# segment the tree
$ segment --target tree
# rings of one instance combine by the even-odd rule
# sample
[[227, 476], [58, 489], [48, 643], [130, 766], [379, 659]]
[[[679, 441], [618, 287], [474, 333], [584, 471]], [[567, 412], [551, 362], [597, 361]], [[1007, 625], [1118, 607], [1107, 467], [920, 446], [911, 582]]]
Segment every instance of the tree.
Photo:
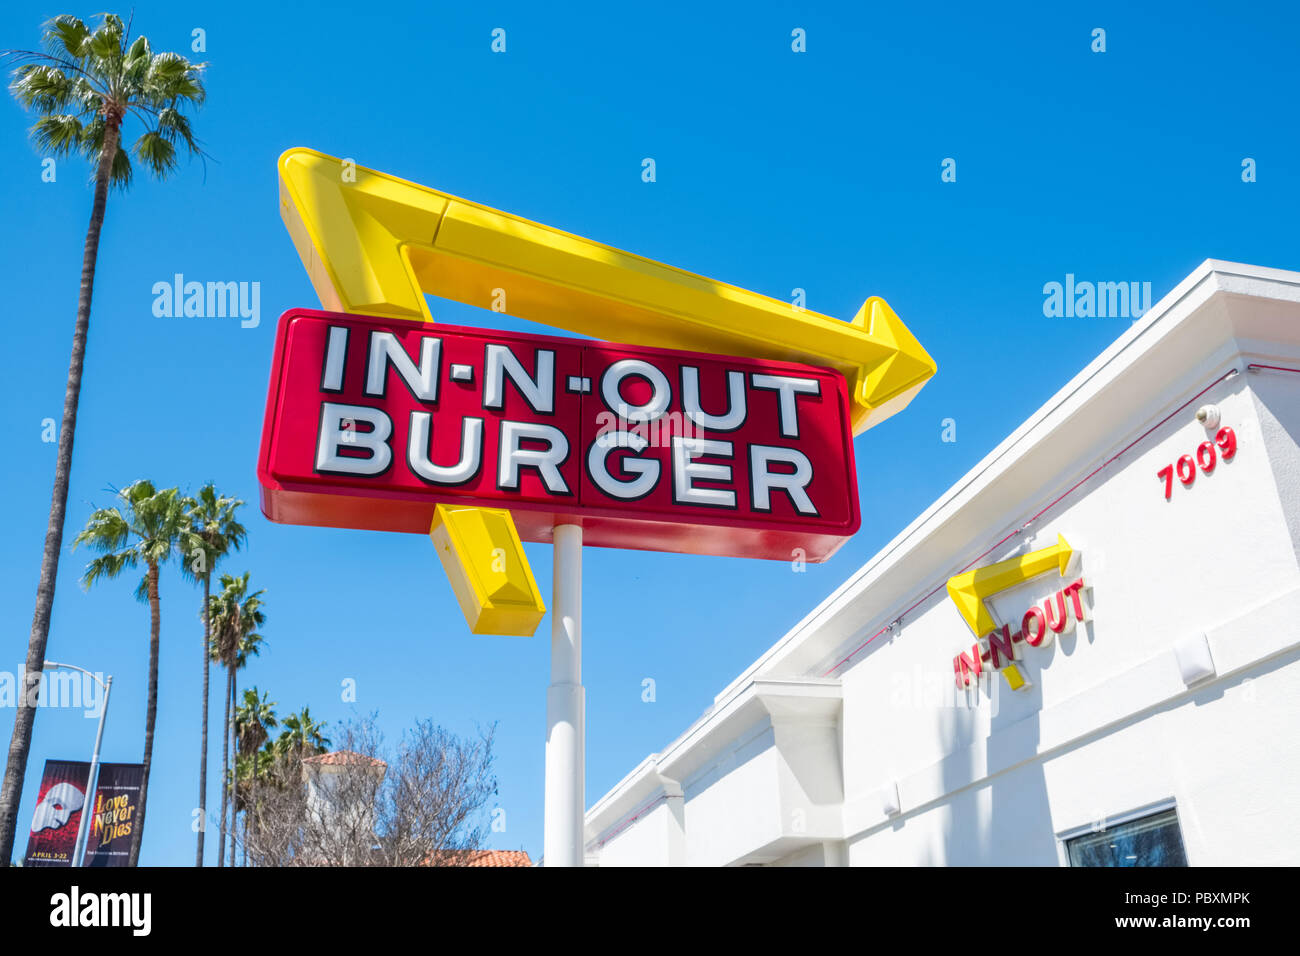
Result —
[[[60, 429], [52, 496], [22, 686], [26, 689], [39, 680], [46, 654], [59, 558], [62, 546], [76, 424], [99, 243], [110, 184], [126, 189], [133, 173], [129, 152], [156, 177], [164, 180], [177, 166], [178, 150], [201, 155], [184, 110], [203, 103], [202, 65], [173, 53], [153, 53], [147, 38], [131, 39], [119, 16], [105, 14], [94, 32], [76, 17], [59, 16], [45, 24], [41, 41], [46, 51], [7, 50], [2, 56], [17, 63], [10, 89], [20, 104], [39, 113], [31, 134], [43, 155], [59, 158], [78, 153], [94, 164], [94, 198], [84, 244], [77, 312]], [[10, 860], [36, 711], [36, 700], [25, 692], [16, 712], [0, 799], [0, 865]], [[142, 123], [146, 130], [129, 149], [121, 145], [122, 125], [129, 114]]]
[[[227, 826], [227, 808], [232, 805], [234, 779], [230, 759], [234, 730], [232, 710], [236, 702], [236, 672], [245, 666], [249, 657], [259, 654], [264, 638], [255, 630], [266, 622], [261, 598], [265, 590], [249, 591], [249, 571], [238, 577], [227, 574], [221, 576], [222, 593], [211, 596], [209, 612], [212, 630], [211, 657], [226, 669], [227, 683], [223, 729], [223, 783], [218, 862], [218, 866], [223, 866]], [[231, 866], [234, 862], [234, 845], [232, 836]]]
[[99, 580], [117, 578], [123, 571], [145, 565], [145, 574], [134, 592], [137, 600], [148, 601], [151, 618], [148, 672], [148, 687], [142, 781], [138, 813], [133, 830], [128, 866], [137, 866], [144, 826], [156, 719], [160, 625], [159, 568], [170, 559], [186, 529], [186, 516], [191, 503], [174, 488], [158, 491], [150, 481], [141, 479], [117, 492], [121, 506], [95, 510], [74, 542], [74, 547], [84, 544], [101, 554], [87, 565], [82, 578], [83, 585], [88, 589]]
[[266, 693], [259, 694], [256, 687], [245, 689], [242, 702], [236, 710], [235, 717], [236, 736], [239, 742], [239, 752], [250, 755], [256, 754], [269, 737], [269, 732], [278, 725], [274, 701], [269, 701]]
[[300, 759], [317, 754], [324, 753], [331, 743], [323, 734], [325, 723], [315, 721], [310, 715], [308, 707], [304, 707], [300, 713], [291, 715], [283, 721], [283, 729], [275, 744], [280, 753]]
[[249, 791], [262, 771], [266, 755], [260, 749], [268, 739], [270, 731], [277, 726], [275, 702], [269, 701], [265, 692], [259, 696], [257, 689], [253, 687], [244, 691], [243, 702], [235, 711], [235, 730], [238, 748], [235, 770], [235, 799], [232, 820], [245, 808], [240, 795]]
[[[217, 841], [217, 866], [225, 866], [226, 832], [226, 808], [231, 805], [235, 780], [230, 764], [230, 750], [234, 737], [235, 673], [247, 665], [249, 658], [261, 652], [264, 637], [255, 631], [267, 621], [261, 598], [266, 591], [248, 592], [248, 571], [236, 578], [232, 575], [221, 575], [221, 594], [213, 594], [209, 604], [208, 616], [212, 623], [212, 659], [226, 669], [226, 707], [221, 736], [221, 818], [220, 837]], [[230, 865], [234, 866], [234, 840], [230, 842]]]
[[187, 517], [192, 531], [187, 538], [182, 567], [187, 577], [201, 582], [203, 587], [202, 619], [204, 628], [202, 654], [203, 673], [201, 701], [202, 706], [199, 782], [199, 813], [200, 825], [197, 835], [196, 866], [203, 867], [206, 823], [207, 764], [210, 686], [209, 664], [211, 657], [210, 586], [212, 573], [219, 561], [233, 550], [239, 550], [246, 539], [246, 531], [236, 518], [236, 512], [245, 502], [218, 494], [213, 483], [209, 482], [199, 492]]
[[386, 749], [373, 715], [344, 727], [340, 750], [327, 755], [301, 756], [302, 750], [289, 745], [270, 748], [275, 758], [255, 782], [249, 799], [244, 837], [248, 861], [258, 866], [405, 866], [456, 865], [483, 846], [487, 835], [482, 812], [496, 789], [492, 752], [494, 727], [476, 736], [460, 737], [426, 719], [417, 722], [392, 753]]

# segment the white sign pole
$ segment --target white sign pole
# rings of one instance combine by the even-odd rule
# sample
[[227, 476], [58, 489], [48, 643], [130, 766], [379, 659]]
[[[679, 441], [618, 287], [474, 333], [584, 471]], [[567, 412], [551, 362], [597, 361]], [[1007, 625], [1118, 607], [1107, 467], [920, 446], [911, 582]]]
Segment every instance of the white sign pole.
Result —
[[581, 675], [582, 596], [582, 527], [567, 524], [554, 527], [553, 593], [551, 611], [551, 679], [547, 699], [547, 738], [545, 755], [544, 866], [584, 866], [585, 698]]

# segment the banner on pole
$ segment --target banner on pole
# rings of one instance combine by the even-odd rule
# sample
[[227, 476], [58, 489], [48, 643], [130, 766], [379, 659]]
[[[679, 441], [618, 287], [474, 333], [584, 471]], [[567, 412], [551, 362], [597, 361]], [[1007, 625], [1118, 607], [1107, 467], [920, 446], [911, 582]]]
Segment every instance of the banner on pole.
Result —
[[83, 865], [87, 867], [124, 867], [128, 865], [131, 841], [135, 828], [143, 777], [143, 764], [127, 763], [100, 763], [92, 814]]
[[85, 791], [90, 766], [89, 762], [54, 760], [46, 760], [38, 794], [38, 802], [32, 820], [24, 863], [27, 867], [71, 867], [75, 854], [75, 847], [82, 814], [86, 809]]

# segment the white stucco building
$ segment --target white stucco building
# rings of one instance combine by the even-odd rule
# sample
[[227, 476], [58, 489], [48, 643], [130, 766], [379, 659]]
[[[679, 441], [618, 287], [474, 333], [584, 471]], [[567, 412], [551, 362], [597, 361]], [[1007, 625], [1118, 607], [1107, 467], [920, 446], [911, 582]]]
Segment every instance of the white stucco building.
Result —
[[[648, 756], [585, 814], [587, 863], [601, 865], [1150, 865], [1161, 863], [1272, 865], [1300, 863], [1300, 732], [1300, 274], [1210, 260], [1203, 264], [715, 698], [714, 706], [660, 753]], [[1020, 583], [979, 579], [967, 613], [984, 601], [1001, 642], [980, 641], [946, 587], [955, 575], [1035, 552]], [[1029, 636], [1012, 644], [1023, 689], [1010, 690], [1005, 649], [1013, 631]]]

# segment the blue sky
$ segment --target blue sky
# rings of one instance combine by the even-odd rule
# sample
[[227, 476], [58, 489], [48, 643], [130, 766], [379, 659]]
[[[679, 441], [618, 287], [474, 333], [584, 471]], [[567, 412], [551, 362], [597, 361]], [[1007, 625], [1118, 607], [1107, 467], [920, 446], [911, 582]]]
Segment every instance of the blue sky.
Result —
[[[332, 725], [374, 710], [391, 740], [422, 716], [464, 733], [496, 721], [499, 800], [507, 824], [492, 845], [540, 854], [549, 621], [531, 639], [470, 636], [427, 537], [274, 525], [260, 516], [255, 468], [276, 317], [288, 307], [319, 305], [277, 213], [276, 156], [304, 145], [784, 300], [804, 287], [809, 309], [849, 319], [869, 294], [886, 297], [941, 368], [908, 410], [856, 439], [863, 528], [831, 562], [795, 574], [787, 563], [588, 549], [585, 554], [584, 681], [587, 688], [587, 800], [590, 805], [643, 757], [674, 739], [729, 681], [1127, 327], [1126, 318], [1045, 318], [1043, 284], [1065, 278], [1151, 282], [1156, 300], [1206, 257], [1300, 268], [1297, 230], [1295, 10], [1286, 6], [1093, 3], [868, 7], [857, 4], [636, 5], [622, 10], [518, 4], [316, 4], [310, 9], [236, 3], [194, 6], [136, 3], [135, 24], [158, 48], [189, 52], [193, 28], [206, 30], [209, 100], [194, 122], [213, 159], [111, 197], [101, 247], [68, 511], [66, 544], [114, 488], [141, 477], [193, 491], [207, 480], [248, 501], [249, 548], [223, 566], [267, 589], [267, 649], [240, 678], [268, 692], [283, 714], [306, 705]], [[24, 132], [31, 121], [8, 96], [0, 107], [6, 351], [4, 500], [10, 503], [0, 555], [0, 670], [20, 671], [27, 644], [55, 459], [40, 422], [60, 417], [90, 194], [84, 163], [61, 163], [51, 184]], [[142, 863], [192, 864], [199, 718], [199, 593], [171, 568], [163, 574], [159, 725]], [[136, 762], [142, 753], [149, 620], [126, 580], [80, 589], [86, 553], [64, 551], [47, 656], [115, 675], [103, 759]], [[261, 325], [246, 330], [234, 319], [154, 318], [151, 287], [177, 273], [195, 280], [260, 282]], [[22, 853], [44, 759], [89, 757], [95, 721], [52, 709], [38, 714], [15, 851]], [[0, 47], [31, 47], [50, 15], [97, 11], [11, 1], [0, 11]], [[499, 315], [432, 300], [436, 319], [490, 326]], [[535, 573], [549, 597], [550, 548], [528, 545]], [[216, 807], [220, 709], [214, 707], [209, 806]], [[0, 709], [0, 742], [7, 747], [14, 711]], [[957, 182], [940, 182], [941, 161], [956, 159]], [[506, 29], [507, 53], [490, 52], [495, 27]], [[806, 30], [807, 53], [791, 52], [792, 29]], [[957, 420], [957, 442], [941, 442], [943, 419]], [[656, 159], [657, 182], [641, 181], [644, 157]], [[1245, 157], [1256, 160], [1258, 182], [1242, 183]], [[340, 699], [345, 678], [357, 681], [357, 703]], [[1106, 29], [1106, 53], [1090, 51], [1096, 27]], [[642, 679], [656, 680], [656, 701], [642, 702]]]

